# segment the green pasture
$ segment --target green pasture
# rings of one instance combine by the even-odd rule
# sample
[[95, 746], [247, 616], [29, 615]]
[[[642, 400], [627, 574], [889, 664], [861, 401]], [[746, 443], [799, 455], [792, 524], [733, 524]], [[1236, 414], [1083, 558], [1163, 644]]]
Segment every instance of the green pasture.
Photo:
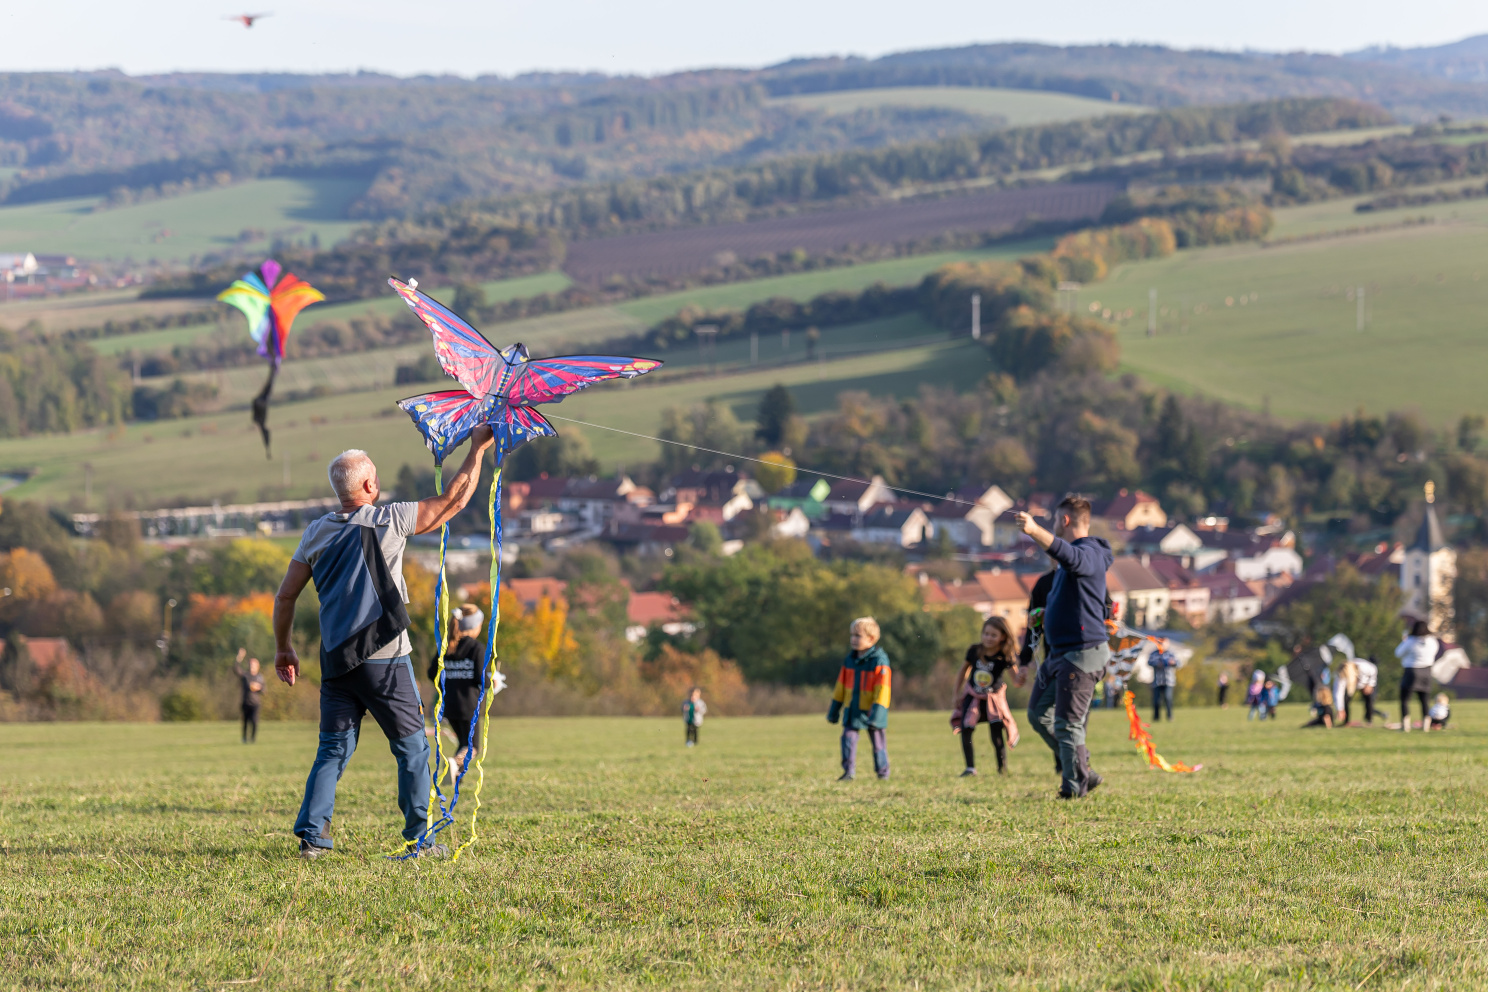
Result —
[[0, 724], [1, 768], [0, 989], [608, 989], [1325, 990], [1468, 989], [1488, 985], [1488, 839], [1480, 801], [1488, 782], [1488, 705], [1458, 703], [1451, 732], [1408, 736], [1379, 729], [1299, 730], [1301, 707], [1283, 706], [1280, 721], [1248, 724], [1243, 709], [1184, 711], [1154, 732], [1165, 756], [1205, 764], [1195, 776], [1150, 771], [1132, 748], [1119, 710], [1091, 715], [1092, 762], [1107, 781], [1086, 800], [1059, 802], [1048, 751], [1029, 733], [999, 778], [981, 737], [982, 776], [962, 780], [960, 750], [941, 713], [894, 712], [888, 733], [892, 779], [837, 783], [837, 730], [817, 716], [733, 718], [710, 712], [698, 749], [684, 749], [679, 719], [499, 719], [493, 724], [477, 844], [460, 859], [394, 863], [381, 856], [398, 841], [393, 762], [373, 722], [340, 784], [331, 856], [300, 862], [291, 829], [317, 736], [313, 724], [266, 723], [256, 745], [240, 745], [235, 724]]
[[110, 321], [124, 322], [144, 317], [175, 314], [199, 309], [207, 303], [200, 299], [162, 299], [140, 300], [138, 288], [95, 292], [67, 296], [0, 302], [0, 327], [14, 330], [34, 324], [47, 332], [57, 332], [88, 327], [99, 327]]
[[[1124, 366], [1154, 381], [1185, 391], [1272, 412], [1279, 417], [1332, 419], [1360, 408], [1375, 412], [1412, 408], [1439, 425], [1468, 412], [1488, 410], [1482, 385], [1488, 352], [1488, 203], [1478, 202], [1356, 215], [1319, 208], [1278, 225], [1277, 236], [1335, 228], [1347, 219], [1363, 225], [1385, 225], [1427, 213], [1440, 219], [1434, 224], [1263, 246], [1242, 245], [1181, 252], [1166, 259], [1122, 265], [1104, 282], [1087, 286], [1078, 294], [1081, 314], [1111, 317], [1119, 330]], [[1147, 336], [1148, 290], [1157, 289], [1158, 334]], [[1358, 331], [1356, 287], [1364, 286], [1366, 327]]]
[[1004, 119], [1007, 126], [1024, 126], [1102, 116], [1117, 113], [1140, 113], [1150, 109], [1140, 105], [1112, 102], [1052, 92], [985, 87], [924, 86], [864, 89], [797, 95], [777, 98], [771, 102], [836, 114], [849, 114], [860, 110], [890, 107], [946, 109]]
[[[393, 404], [396, 398], [443, 387], [437, 383], [340, 394], [275, 405], [270, 415], [275, 457], [267, 460], [246, 408], [177, 420], [132, 423], [111, 429], [0, 440], [0, 473], [31, 472], [29, 480], [7, 491], [10, 496], [81, 507], [85, 465], [90, 466], [94, 509], [109, 501], [131, 501], [140, 506], [160, 505], [176, 499], [231, 501], [324, 495], [326, 462], [338, 452], [351, 447], [367, 449], [389, 480], [401, 464], [428, 465], [429, 457], [415, 428]], [[915, 395], [923, 385], [965, 390], [990, 370], [985, 353], [968, 340], [936, 340], [922, 333], [914, 346], [833, 359], [828, 339], [826, 361], [804, 361], [747, 372], [662, 379], [607, 382], [546, 409], [559, 430], [584, 432], [606, 470], [655, 459], [658, 443], [596, 428], [575, 428], [560, 416], [649, 435], [656, 433], [662, 409], [714, 400], [728, 405], [741, 420], [752, 421], [759, 397], [777, 381], [791, 387], [805, 416], [832, 410], [842, 390], [862, 390], [881, 395]], [[873, 335], [897, 333], [891, 327], [865, 330], [870, 348]]]
[[73, 254], [86, 259], [180, 262], [236, 245], [243, 248], [268, 247], [275, 236], [299, 242], [317, 234], [325, 246], [341, 240], [361, 223], [345, 219], [348, 205], [367, 185], [361, 180], [276, 178], [251, 181], [113, 209], [97, 209], [99, 198], [78, 198], [0, 208], [0, 251], [25, 251]]

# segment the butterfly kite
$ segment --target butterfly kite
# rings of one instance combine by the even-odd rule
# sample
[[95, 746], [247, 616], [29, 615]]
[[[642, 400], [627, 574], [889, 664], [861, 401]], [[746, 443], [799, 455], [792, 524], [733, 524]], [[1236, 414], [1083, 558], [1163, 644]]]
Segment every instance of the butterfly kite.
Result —
[[320, 291], [285, 270], [274, 259], [267, 259], [254, 271], [234, 282], [216, 298], [240, 310], [247, 318], [250, 334], [257, 345], [259, 355], [267, 359], [270, 367], [266, 384], [252, 402], [252, 418], [261, 431], [267, 458], [270, 454], [270, 432], [267, 426], [268, 405], [277, 372], [285, 354], [286, 341], [295, 318], [305, 307], [326, 299]]
[[[443, 370], [458, 382], [459, 388], [423, 394], [398, 401], [422, 435], [436, 462], [436, 483], [445, 457], [465, 441], [475, 427], [485, 424], [493, 430], [496, 467], [489, 498], [492, 599], [485, 660], [479, 684], [481, 720], [472, 721], [462, 766], [449, 769], [454, 788], [447, 802], [439, 785], [445, 771], [439, 738], [436, 734], [434, 779], [429, 803], [429, 820], [423, 834], [394, 857], [409, 857], [453, 821], [461, 784], [474, 756], [477, 775], [470, 837], [455, 850], [456, 859], [475, 839], [483, 776], [484, 730], [479, 748], [475, 743], [476, 725], [486, 726], [491, 699], [506, 683], [496, 667], [495, 640], [499, 619], [501, 541], [500, 500], [501, 468], [504, 455], [529, 440], [558, 433], [535, 406], [560, 401], [567, 395], [604, 380], [634, 378], [662, 366], [662, 362], [643, 358], [600, 356], [569, 356], [532, 360], [521, 343], [499, 350], [465, 320], [417, 289], [417, 282], [389, 279], [389, 284], [431, 331], [436, 356]], [[440, 623], [434, 722], [438, 725], [443, 714], [445, 631]], [[435, 615], [443, 617], [449, 599], [444, 566], [448, 524], [441, 531], [440, 562]]]
[[[1107, 629], [1115, 643], [1104, 677], [1116, 679], [1119, 685], [1125, 685], [1153, 648], [1159, 645], [1158, 639], [1130, 628], [1116, 621], [1107, 620]], [[1138, 751], [1146, 757], [1150, 766], [1169, 772], [1188, 773], [1199, 771], [1204, 765], [1190, 766], [1180, 762], [1169, 762], [1158, 753], [1149, 728], [1140, 718], [1136, 708], [1134, 693], [1127, 688], [1122, 696], [1129, 723], [1129, 736]]]

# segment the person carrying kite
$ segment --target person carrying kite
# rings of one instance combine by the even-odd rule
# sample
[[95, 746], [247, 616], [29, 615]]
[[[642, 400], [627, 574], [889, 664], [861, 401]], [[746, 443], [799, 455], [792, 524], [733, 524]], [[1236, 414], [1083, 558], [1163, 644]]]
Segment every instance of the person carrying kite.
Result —
[[337, 783], [358, 743], [362, 719], [369, 711], [388, 739], [398, 766], [398, 804], [405, 818], [403, 836], [414, 856], [447, 854], [443, 844], [417, 843], [426, 826], [430, 788], [429, 752], [422, 703], [412, 665], [402, 561], [408, 537], [437, 530], [466, 506], [477, 487], [482, 456], [494, 441], [490, 427], [481, 424], [470, 431], [471, 447], [445, 492], [417, 502], [377, 503], [381, 491], [377, 469], [365, 451], [345, 450], [329, 464], [329, 480], [342, 508], [313, 521], [306, 529], [274, 600], [275, 668], [279, 679], [292, 687], [299, 678], [300, 661], [290, 638], [297, 598], [312, 578], [320, 601], [321, 668], [319, 744], [294, 829], [302, 858], [313, 859], [333, 849], [330, 831]]

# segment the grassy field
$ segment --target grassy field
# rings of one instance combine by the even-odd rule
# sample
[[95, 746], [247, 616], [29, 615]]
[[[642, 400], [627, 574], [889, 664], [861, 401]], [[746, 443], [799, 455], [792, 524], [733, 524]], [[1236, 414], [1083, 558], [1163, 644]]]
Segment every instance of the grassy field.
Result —
[[1103, 116], [1115, 113], [1140, 113], [1149, 109], [1143, 106], [1105, 101], [1052, 92], [980, 87], [891, 87], [808, 94], [778, 98], [774, 102], [837, 114], [882, 107], [939, 108], [1004, 118], [1009, 126], [1021, 126]]
[[1407, 736], [1377, 730], [1301, 731], [1299, 706], [1273, 724], [1248, 724], [1241, 709], [1185, 711], [1155, 733], [1164, 754], [1206, 765], [1192, 777], [1150, 772], [1130, 747], [1119, 711], [1093, 713], [1089, 746], [1107, 784], [1080, 803], [1058, 802], [1048, 753], [1031, 734], [1011, 755], [1009, 775], [959, 779], [960, 752], [940, 713], [895, 713], [888, 732], [893, 778], [836, 784], [837, 731], [818, 717], [708, 719], [699, 749], [683, 750], [679, 721], [668, 719], [501, 720], [494, 723], [480, 844], [458, 862], [393, 863], [379, 857], [398, 840], [392, 761], [375, 726], [340, 784], [332, 855], [311, 864], [295, 860], [291, 828], [316, 737], [311, 724], [267, 724], [253, 747], [239, 745], [235, 725], [1, 725], [0, 799], [6, 812], [0, 868], [0, 988], [60, 988], [487, 989], [636, 988], [1138, 990], [1197, 989], [1467, 989], [1488, 985], [1482, 793], [1488, 786], [1488, 706], [1459, 702], [1451, 733]]
[[[1294, 418], [1334, 418], [1362, 407], [1374, 412], [1412, 408], [1441, 425], [1467, 412], [1488, 410], [1479, 373], [1488, 357], [1488, 281], [1488, 202], [1478, 201], [1355, 215], [1346, 201], [1279, 212], [1274, 239], [1313, 236], [1347, 227], [1388, 226], [1377, 232], [1277, 243], [1270, 246], [1244, 245], [1182, 252], [1166, 259], [1121, 266], [1103, 283], [1088, 286], [1079, 294], [1082, 314], [1131, 313], [1118, 322], [1125, 366], [1158, 383]], [[1158, 290], [1158, 335], [1147, 337], [1148, 289]], [[1365, 286], [1366, 328], [1358, 331], [1355, 287]], [[1424, 216], [1435, 221], [1427, 226], [1387, 227]]]
[[[0, 440], [0, 473], [31, 471], [33, 476], [6, 495], [67, 505], [82, 498], [85, 465], [90, 465], [95, 506], [108, 499], [132, 499], [147, 507], [182, 498], [200, 501], [319, 496], [326, 492], [325, 465], [338, 451], [355, 446], [369, 451], [389, 481], [402, 463], [425, 465], [430, 460], [415, 429], [393, 404], [398, 398], [439, 386], [431, 384], [342, 394], [275, 405], [269, 422], [274, 434], [274, 460], [267, 460], [246, 410], [55, 436]], [[645, 379], [604, 384], [547, 409], [553, 415], [654, 435], [662, 409], [716, 400], [730, 406], [742, 420], [752, 420], [760, 396], [778, 381], [791, 387], [801, 411], [808, 417], [833, 408], [840, 391], [855, 388], [883, 395], [915, 395], [924, 383], [952, 389], [968, 389], [989, 370], [985, 353], [968, 340], [946, 341], [923, 335], [915, 346], [820, 362], [805, 362], [731, 375], [681, 377], [652, 384]], [[555, 421], [559, 431], [584, 433], [606, 470], [655, 459], [656, 442]], [[287, 455], [290, 481], [284, 488]]]
[[[179, 262], [236, 244], [246, 248], [267, 247], [276, 235], [299, 241], [315, 234], [327, 246], [348, 235], [360, 222], [345, 219], [347, 205], [366, 188], [363, 180], [279, 178], [258, 180], [115, 209], [95, 210], [98, 198], [71, 199], [0, 208], [0, 251], [26, 251], [76, 254], [79, 258]], [[262, 232], [258, 237], [238, 238], [245, 231]]]

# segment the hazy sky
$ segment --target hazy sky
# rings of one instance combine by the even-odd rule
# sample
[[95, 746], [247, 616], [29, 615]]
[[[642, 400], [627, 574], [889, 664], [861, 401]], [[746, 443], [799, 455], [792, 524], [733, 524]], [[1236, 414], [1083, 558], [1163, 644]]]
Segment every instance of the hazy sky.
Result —
[[[1356, 0], [1348, 3], [1311, 0], [1245, 0], [1224, 4], [1202, 0], [1064, 0], [1059, 4], [973, 0], [753, 0], [747, 4], [685, 0], [422, 0], [253, 0], [263, 5], [241, 8], [216, 0], [152, 0], [131, 4], [110, 0], [48, 0], [42, 3], [9, 3], [0, 9], [0, 71], [118, 67], [133, 74], [177, 70], [316, 72], [364, 68], [396, 73], [512, 74], [540, 68], [650, 73], [706, 66], [758, 66], [810, 54], [871, 54], [1008, 39], [1069, 43], [1141, 41], [1184, 47], [1341, 52], [1383, 42], [1404, 47], [1445, 43], [1488, 30], [1488, 4], [1463, 0]], [[273, 11], [251, 31], [223, 19], [227, 14]]]

